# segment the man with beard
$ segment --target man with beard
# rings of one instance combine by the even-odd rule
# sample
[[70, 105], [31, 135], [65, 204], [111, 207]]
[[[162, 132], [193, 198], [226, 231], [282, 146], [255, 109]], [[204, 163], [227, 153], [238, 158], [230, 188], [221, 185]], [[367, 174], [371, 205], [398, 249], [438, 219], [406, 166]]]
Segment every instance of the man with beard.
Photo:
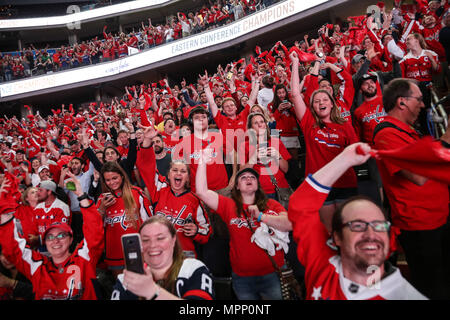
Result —
[[41, 244], [44, 244], [44, 240], [43, 236], [48, 226], [55, 222], [66, 223], [70, 225], [71, 217], [71, 213], [67, 204], [57, 198], [56, 191], [57, 186], [52, 180], [44, 180], [39, 183], [38, 188], [38, 203], [33, 212], [35, 227], [41, 239]]
[[359, 88], [363, 97], [363, 102], [354, 112], [354, 119], [353, 123], [357, 134], [361, 141], [372, 144], [373, 130], [377, 124], [381, 122], [386, 114], [383, 107], [382, 100], [382, 96], [381, 92], [378, 92], [377, 85], [377, 76], [373, 74], [368, 73], [359, 80]]
[[[294, 239], [298, 244], [297, 254], [299, 259], [305, 267], [306, 298], [318, 300], [374, 300], [427, 299], [403, 278], [399, 270], [391, 265], [386, 259], [390, 250], [390, 224], [382, 210], [368, 198], [360, 196], [351, 198], [342, 204], [333, 217], [332, 224], [332, 236], [338, 252], [326, 245], [329, 235], [325, 227], [320, 221], [318, 212], [327, 197], [331, 187], [345, 171], [352, 167], [366, 162], [369, 157], [368, 153], [371, 149], [367, 144], [358, 143], [349, 146], [331, 161], [312, 175], [310, 174], [290, 198], [288, 213], [289, 220], [292, 222]], [[358, 148], [368, 155], [361, 155], [356, 151]]]
[[84, 163], [83, 159], [77, 157], [73, 157], [70, 161], [61, 171], [59, 186], [64, 189], [64, 191], [68, 196], [70, 200], [70, 209], [72, 213], [72, 220], [71, 227], [73, 231], [73, 246], [76, 246], [83, 238], [82, 227], [83, 223], [79, 199], [73, 191], [70, 185], [67, 185], [67, 183], [71, 178], [66, 176], [69, 170], [80, 182], [81, 186], [83, 192], [87, 194], [89, 192], [89, 188], [94, 170], [95, 169], [91, 161], [89, 165], [89, 170], [85, 172], [83, 171]]
[[162, 135], [159, 133], [152, 139], [153, 143], [153, 147], [155, 154], [156, 161], [157, 167], [159, 173], [167, 178], [168, 168], [169, 170], [171, 159], [171, 154], [166, 151], [165, 148], [165, 144]]

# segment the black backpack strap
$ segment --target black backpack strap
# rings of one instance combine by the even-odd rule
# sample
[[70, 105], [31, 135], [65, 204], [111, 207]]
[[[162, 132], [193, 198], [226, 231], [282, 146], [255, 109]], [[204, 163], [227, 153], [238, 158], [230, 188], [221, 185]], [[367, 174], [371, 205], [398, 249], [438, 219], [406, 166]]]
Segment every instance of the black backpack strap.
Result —
[[382, 129], [387, 128], [393, 128], [406, 134], [415, 140], [416, 140], [416, 136], [415, 138], [411, 133], [406, 131], [402, 129], [396, 125], [392, 123], [387, 121], [384, 121], [380, 123], [374, 128], [372, 140], [373, 145], [375, 145], [375, 138], [376, 134], [380, 132]]

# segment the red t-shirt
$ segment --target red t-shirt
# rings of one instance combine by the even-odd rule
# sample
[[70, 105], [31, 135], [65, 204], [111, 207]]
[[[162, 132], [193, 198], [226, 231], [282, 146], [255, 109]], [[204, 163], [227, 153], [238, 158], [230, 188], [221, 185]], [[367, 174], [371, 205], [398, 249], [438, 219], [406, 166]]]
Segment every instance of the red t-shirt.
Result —
[[[303, 132], [306, 146], [305, 175], [316, 172], [343, 151], [345, 147], [359, 141], [349, 121], [342, 124], [330, 123], [326, 123], [324, 129], [318, 126], [311, 112], [307, 109], [300, 123], [300, 126]], [[333, 186], [336, 188], [349, 188], [357, 186], [357, 182], [356, 175], [353, 168], [349, 168]]]
[[382, 96], [378, 96], [377, 98], [371, 101], [366, 101], [361, 104], [354, 112], [355, 121], [354, 126], [357, 135], [361, 141], [368, 143], [372, 145], [373, 139], [373, 133], [374, 129], [379, 123], [383, 121], [385, 116], [387, 115], [383, 107]]
[[[271, 177], [267, 169], [264, 164], [258, 161], [253, 165], [253, 169], [259, 173], [259, 180], [262, 188], [266, 194], [272, 194], [276, 192], [275, 187], [271, 180]], [[266, 165], [268, 165], [277, 182], [278, 188], [288, 188], [289, 185], [285, 177], [285, 173], [280, 169], [278, 164], [272, 161]], [[290, 161], [291, 156], [280, 139], [276, 138], [271, 138], [268, 143], [268, 147], [272, 147], [276, 148], [284, 160]], [[243, 164], [248, 162], [249, 160], [255, 153], [257, 151], [255, 146], [246, 141], [244, 145], [243, 143], [240, 148], [239, 156], [243, 155]]]
[[[237, 211], [235, 203], [232, 199], [219, 195], [219, 200], [217, 212], [227, 225], [230, 236], [230, 261], [233, 272], [240, 276], [259, 276], [268, 274], [275, 271], [273, 266], [266, 252], [255, 243], [251, 242], [252, 232], [244, 215], [248, 216], [250, 222], [254, 231], [261, 225], [258, 221], [249, 214], [247, 210], [248, 206], [244, 204], [244, 212], [239, 219], [237, 215]], [[267, 203], [267, 209], [263, 211], [264, 214], [277, 215], [281, 212], [287, 211], [280, 203], [270, 198]], [[279, 267], [283, 266], [284, 262], [284, 250], [277, 250], [274, 259]]]
[[193, 134], [183, 138], [174, 148], [172, 152], [172, 159], [184, 159], [190, 166], [190, 177], [191, 189], [195, 194], [195, 178], [199, 160], [200, 158], [200, 152], [208, 147], [213, 149], [212, 162], [207, 164], [207, 178], [208, 188], [212, 190], [218, 190], [227, 187], [229, 181], [223, 158], [223, 137], [221, 133], [215, 132], [208, 132], [208, 136], [207, 139], [199, 139]]
[[[393, 225], [405, 230], [429, 230], [437, 228], [446, 223], [449, 212], [449, 195], [448, 186], [430, 179], [420, 187], [397, 173], [403, 169], [384, 161], [377, 161], [378, 166], [385, 191], [389, 200]], [[379, 132], [374, 138], [376, 150], [389, 150], [401, 148], [419, 139], [417, 132], [406, 124], [390, 116], [386, 116], [384, 120], [394, 124], [412, 135], [412, 137], [405, 133], [395, 128], [386, 128]]]

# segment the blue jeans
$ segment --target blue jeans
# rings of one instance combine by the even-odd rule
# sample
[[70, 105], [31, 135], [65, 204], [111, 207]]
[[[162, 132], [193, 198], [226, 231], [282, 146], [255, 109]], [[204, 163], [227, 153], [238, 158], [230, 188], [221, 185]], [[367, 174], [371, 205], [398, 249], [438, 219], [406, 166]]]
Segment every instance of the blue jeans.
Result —
[[239, 300], [260, 300], [264, 299], [271, 300], [282, 300], [281, 287], [279, 278], [276, 272], [261, 276], [249, 276], [243, 277], [236, 275], [233, 271], [232, 276], [232, 285], [236, 295]]

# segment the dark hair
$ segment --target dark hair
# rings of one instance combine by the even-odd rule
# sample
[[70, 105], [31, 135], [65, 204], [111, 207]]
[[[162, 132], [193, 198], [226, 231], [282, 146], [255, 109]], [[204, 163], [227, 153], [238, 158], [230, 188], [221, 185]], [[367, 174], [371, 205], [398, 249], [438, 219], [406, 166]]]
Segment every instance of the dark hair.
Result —
[[[231, 192], [231, 197], [234, 201], [236, 206], [236, 213], [238, 217], [241, 217], [241, 214], [244, 212], [243, 207], [243, 201], [242, 196], [240, 190], [237, 189], [238, 183], [238, 179], [236, 179], [233, 188]], [[255, 200], [254, 204], [258, 207], [261, 212], [265, 210], [266, 211], [268, 198], [261, 186], [259, 179], [257, 179], [258, 181], [258, 188], [255, 193]]]
[[408, 96], [411, 94], [411, 84], [416, 84], [417, 86], [417, 81], [413, 79], [402, 78], [398, 78], [391, 81], [384, 87], [383, 92], [383, 104], [385, 112], [389, 112], [395, 108], [398, 98]]
[[285, 85], [281, 84], [277, 84], [274, 89], [274, 97], [272, 101], [272, 111], [274, 112], [279, 106], [282, 102], [278, 96], [277, 93], [278, 90], [283, 89], [285, 90], [286, 94], [285, 100], [289, 100], [289, 93]]
[[268, 75], [267, 75], [262, 78], [262, 84], [267, 88], [272, 89], [274, 84], [274, 78], [272, 76]]
[[106, 150], [110, 149], [114, 150], [114, 151], [120, 160], [121, 156], [120, 152], [116, 149], [116, 148], [112, 146], [107, 146], [109, 147], [105, 147], [103, 151], [103, 161], [107, 161], [105, 160], [105, 156]]
[[377, 206], [383, 214], [386, 220], [387, 220], [387, 215], [385, 211], [376, 203], [369, 197], [364, 195], [359, 195], [348, 198], [344, 201], [335, 212], [333, 215], [332, 219], [332, 223], [331, 227], [332, 227], [331, 233], [333, 237], [336, 232], [341, 238], [342, 234], [342, 230], [343, 228], [342, 226], [343, 222], [342, 215], [344, 208], [349, 204], [356, 201], [367, 201]]

